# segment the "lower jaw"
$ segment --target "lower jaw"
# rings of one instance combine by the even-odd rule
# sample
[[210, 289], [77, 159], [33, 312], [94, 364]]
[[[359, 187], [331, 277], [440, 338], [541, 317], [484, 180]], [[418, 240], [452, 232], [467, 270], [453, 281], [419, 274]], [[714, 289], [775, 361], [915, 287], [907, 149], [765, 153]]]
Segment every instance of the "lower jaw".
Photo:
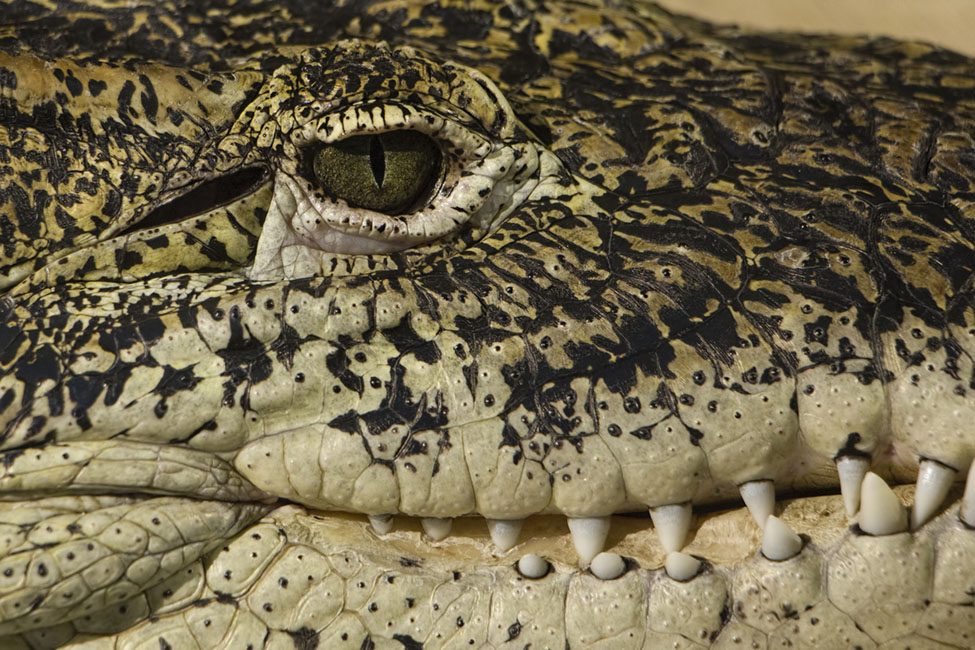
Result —
[[[917, 531], [881, 536], [866, 536], [850, 524], [840, 494], [779, 500], [775, 514], [804, 539], [800, 553], [783, 561], [771, 561], [761, 553], [762, 533], [745, 507], [697, 512], [683, 552], [703, 560], [696, 575], [678, 581], [664, 568], [666, 556], [648, 517], [614, 516], [605, 549], [625, 558], [626, 572], [613, 579], [601, 579], [580, 564], [564, 516], [535, 516], [525, 520], [518, 545], [498, 553], [481, 518], [455, 518], [450, 537], [434, 542], [424, 535], [419, 518], [396, 517], [392, 532], [377, 536], [365, 516], [312, 511], [294, 504], [282, 505], [219, 548], [148, 591], [143, 597], [70, 623], [54, 645], [84, 642], [86, 647], [127, 647], [128, 643], [177, 648], [190, 638], [200, 647], [248, 647], [345, 648], [489, 647], [498, 648], [684, 648], [857, 647], [912, 648], [973, 647], [975, 626], [975, 531], [958, 518], [962, 486], [956, 483], [939, 512]], [[533, 580], [518, 573], [518, 561], [530, 553], [550, 562], [549, 572]], [[914, 486], [894, 488], [902, 503], [912, 502]]]
[[[762, 533], [745, 507], [698, 514], [683, 552], [704, 560], [695, 576], [677, 581], [664, 569], [666, 556], [647, 518], [614, 516], [605, 550], [624, 556], [626, 571], [615, 579], [601, 579], [580, 564], [563, 516], [537, 516], [525, 521], [520, 543], [505, 553], [497, 553], [483, 522], [474, 518], [456, 519], [450, 538], [435, 543], [424, 536], [418, 521], [399, 517], [394, 531], [379, 537], [362, 517], [351, 515], [318, 515], [290, 505], [268, 515], [292, 545], [325, 555], [338, 574], [350, 563], [356, 567], [346, 580], [346, 611], [353, 610], [366, 633], [382, 648], [381, 640], [418, 639], [425, 647], [638, 648], [893, 647], [972, 647], [975, 633], [975, 531], [959, 518], [960, 485], [956, 485], [938, 514], [917, 531], [881, 536], [866, 535], [849, 521], [839, 494], [783, 500], [775, 514], [804, 538], [801, 552], [785, 561], [770, 561], [761, 551]], [[540, 555], [550, 563], [549, 572], [533, 580], [519, 574], [518, 560], [528, 554]], [[315, 632], [325, 647], [342, 647], [335, 623]], [[913, 485], [894, 489], [903, 504], [912, 502]], [[267, 580], [279, 579], [269, 566]]]

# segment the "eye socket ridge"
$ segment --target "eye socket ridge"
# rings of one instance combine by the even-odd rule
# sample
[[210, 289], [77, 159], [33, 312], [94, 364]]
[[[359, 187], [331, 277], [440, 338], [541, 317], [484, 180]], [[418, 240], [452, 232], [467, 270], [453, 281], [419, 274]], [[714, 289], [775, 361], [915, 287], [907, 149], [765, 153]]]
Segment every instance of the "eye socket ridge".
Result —
[[[415, 248], [466, 228], [473, 239], [479, 238], [521, 201], [536, 175], [538, 160], [531, 143], [489, 137], [463, 119], [454, 119], [428, 107], [396, 103], [354, 105], [310, 120], [288, 134], [276, 176], [274, 209], [269, 216], [279, 213], [293, 237], [305, 250], [344, 255], [384, 254]], [[385, 188], [391, 171], [390, 152], [398, 148], [396, 139], [411, 139], [407, 151], [423, 160], [437, 160], [428, 186], [423, 173], [407, 173], [414, 186], [399, 203], [392, 201], [386, 206], [364, 200], [362, 188]], [[356, 155], [356, 180], [348, 184], [348, 191], [334, 187], [339, 184], [329, 176], [321, 183], [316, 172], [316, 159], [319, 173], [342, 165], [327, 159], [337, 153]], [[423, 164], [407, 163], [404, 168], [417, 172]], [[378, 143], [371, 138], [373, 134], [382, 138]], [[378, 165], [382, 153], [383, 166]]]
[[444, 176], [442, 148], [433, 138], [416, 130], [399, 129], [390, 131], [354, 135], [310, 148], [308, 175], [311, 181], [332, 198], [341, 199], [352, 207], [362, 208], [392, 216], [413, 212], [423, 206], [435, 193]]

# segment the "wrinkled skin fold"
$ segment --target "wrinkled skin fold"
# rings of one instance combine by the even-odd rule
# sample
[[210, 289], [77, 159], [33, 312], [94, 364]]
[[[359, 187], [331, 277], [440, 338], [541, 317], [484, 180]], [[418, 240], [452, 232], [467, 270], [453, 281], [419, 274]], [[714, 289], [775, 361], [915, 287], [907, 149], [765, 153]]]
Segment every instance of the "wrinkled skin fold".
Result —
[[[975, 634], [975, 480], [966, 480], [975, 454], [975, 61], [929, 45], [850, 38], [747, 34], [682, 18], [643, 4], [264, 3], [5, 3], [0, 33], [0, 643], [7, 647], [583, 648], [734, 647], [971, 647]], [[441, 149], [435, 181], [390, 214], [358, 208], [321, 188], [310, 163], [321, 148], [351, 136], [416, 130]], [[615, 515], [605, 546], [623, 572], [607, 576], [570, 536], [564, 520], [595, 526]], [[524, 523], [513, 549], [491, 543], [483, 520]], [[519, 560], [530, 553], [544, 558], [537, 578]], [[695, 512], [689, 532], [664, 522]]]

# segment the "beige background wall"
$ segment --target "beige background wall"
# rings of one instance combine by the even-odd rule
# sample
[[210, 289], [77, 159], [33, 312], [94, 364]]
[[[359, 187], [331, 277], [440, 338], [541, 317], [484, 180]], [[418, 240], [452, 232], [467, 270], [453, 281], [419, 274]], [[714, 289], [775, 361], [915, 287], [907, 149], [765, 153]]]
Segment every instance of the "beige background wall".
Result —
[[758, 29], [887, 35], [933, 42], [957, 51], [975, 55], [975, 0], [661, 0], [657, 1], [672, 11], [693, 15], [716, 22], [735, 23]]

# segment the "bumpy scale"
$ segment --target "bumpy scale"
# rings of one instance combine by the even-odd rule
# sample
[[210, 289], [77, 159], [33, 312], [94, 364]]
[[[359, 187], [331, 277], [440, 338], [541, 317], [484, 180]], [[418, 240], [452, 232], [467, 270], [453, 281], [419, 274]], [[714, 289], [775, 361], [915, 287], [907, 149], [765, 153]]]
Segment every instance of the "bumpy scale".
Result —
[[747, 34], [678, 17], [642, 3], [264, 2], [39, 3], [5, 2], [0, 40], [0, 639], [3, 648], [84, 647], [502, 648], [815, 647], [972, 647], [975, 643], [975, 400], [975, 61], [931, 46], [878, 39]]

